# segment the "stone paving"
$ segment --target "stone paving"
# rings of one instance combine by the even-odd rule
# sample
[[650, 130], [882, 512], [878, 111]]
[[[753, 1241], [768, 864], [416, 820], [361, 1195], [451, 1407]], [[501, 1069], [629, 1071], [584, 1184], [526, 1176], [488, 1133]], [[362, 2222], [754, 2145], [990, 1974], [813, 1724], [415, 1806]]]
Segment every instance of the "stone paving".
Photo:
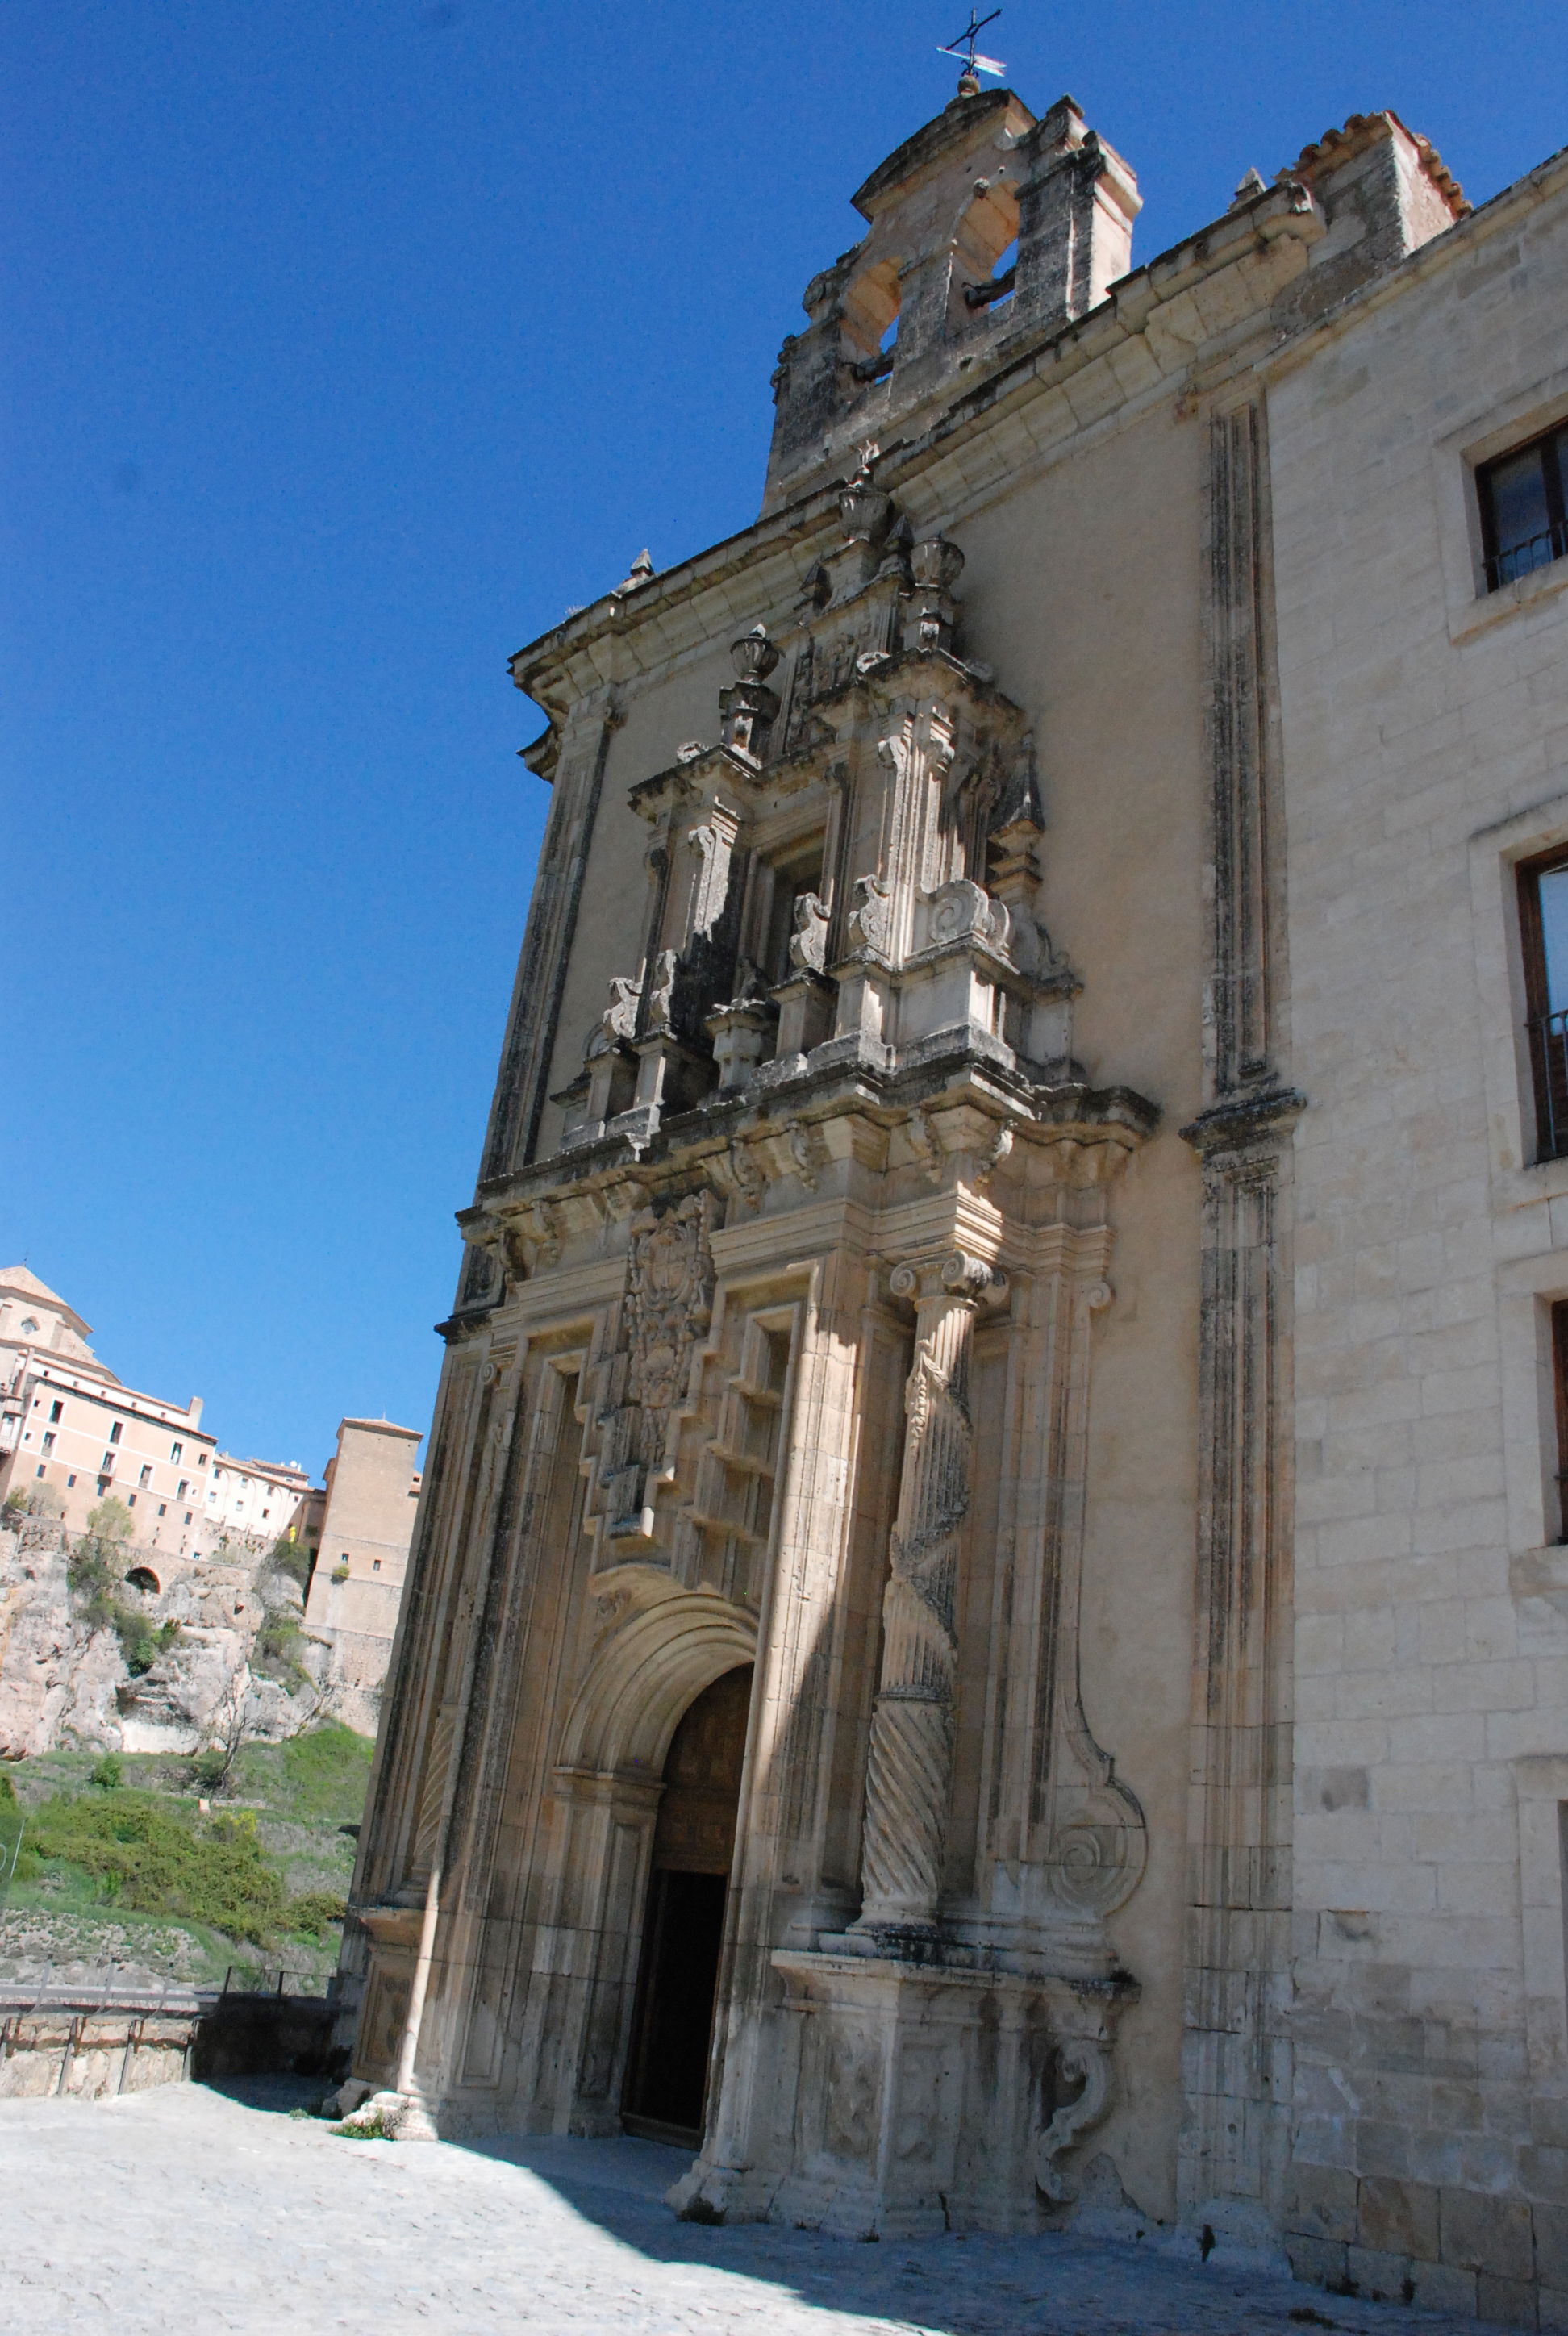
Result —
[[1477, 2323], [1322, 2294], [1212, 2255], [1206, 2266], [1142, 2247], [1055, 2237], [1024, 2241], [949, 2238], [867, 2245], [764, 2226], [716, 2229], [675, 2223], [660, 2198], [686, 2156], [648, 2142], [543, 2140], [479, 2146], [354, 2142], [287, 2109], [300, 2091], [278, 2081], [223, 2091], [183, 2084], [96, 2105], [58, 2100], [0, 2102], [0, 2336], [395, 2336], [505, 2331], [634, 2331], [643, 2336], [1294, 2336], [1304, 2329], [1477, 2336]]

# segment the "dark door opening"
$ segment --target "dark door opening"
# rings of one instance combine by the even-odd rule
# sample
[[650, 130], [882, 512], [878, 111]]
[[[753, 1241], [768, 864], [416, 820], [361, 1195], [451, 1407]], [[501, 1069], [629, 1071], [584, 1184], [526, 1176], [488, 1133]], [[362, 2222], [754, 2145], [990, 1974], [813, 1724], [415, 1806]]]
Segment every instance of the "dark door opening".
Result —
[[700, 2143], [725, 1915], [753, 1674], [749, 1666], [726, 1673], [698, 1696], [678, 1724], [664, 1767], [665, 1789], [657, 1821], [632, 2036], [622, 2105], [624, 2124], [629, 2131], [696, 2146]]

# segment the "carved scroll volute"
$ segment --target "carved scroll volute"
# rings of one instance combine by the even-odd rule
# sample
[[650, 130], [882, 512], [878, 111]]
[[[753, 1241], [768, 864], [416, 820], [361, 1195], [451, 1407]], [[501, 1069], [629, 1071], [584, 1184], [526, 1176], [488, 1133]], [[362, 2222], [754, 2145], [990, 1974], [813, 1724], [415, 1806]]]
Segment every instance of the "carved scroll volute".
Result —
[[1004, 1279], [982, 1260], [959, 1253], [923, 1266], [901, 1264], [891, 1276], [892, 1294], [916, 1304], [914, 1354], [905, 1394], [906, 1428], [899, 1507], [890, 1546], [890, 1573], [884, 1593], [882, 1662], [869, 1750], [862, 1855], [862, 1911], [853, 1928], [860, 1932], [931, 1932], [940, 1890], [950, 1785], [958, 1649], [955, 1624], [961, 1538], [972, 1494], [972, 1430], [968, 1401], [973, 1322], [982, 1302], [1005, 1292]]
[[1114, 2044], [1120, 2014], [1139, 1995], [1135, 1984], [1125, 1980], [1109, 1988], [1102, 1982], [1092, 1988], [1058, 1981], [1051, 1986], [1047, 2013], [1055, 2039], [1050, 2113], [1034, 2139], [1033, 2169], [1037, 2188], [1055, 2205], [1068, 2205], [1077, 2198], [1080, 2185], [1062, 2163], [1107, 2116], [1114, 2101]]

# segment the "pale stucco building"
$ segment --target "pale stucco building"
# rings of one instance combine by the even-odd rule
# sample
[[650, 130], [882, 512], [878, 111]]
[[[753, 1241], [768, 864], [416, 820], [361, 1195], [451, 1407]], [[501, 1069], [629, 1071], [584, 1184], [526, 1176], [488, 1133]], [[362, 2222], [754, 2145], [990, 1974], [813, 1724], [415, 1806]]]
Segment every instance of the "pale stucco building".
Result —
[[1301, 2275], [1533, 2325], [1568, 2326], [1568, 1564], [1560, 1486], [1568, 1465], [1568, 161], [1560, 157], [1473, 213], [1431, 147], [1388, 112], [1356, 118], [1161, 258], [1133, 267], [1135, 175], [1065, 99], [1044, 113], [970, 83], [859, 190], [864, 238], [807, 287], [807, 326], [784, 344], [764, 511], [745, 531], [659, 576], [647, 563], [514, 660], [550, 723], [528, 758], [554, 793], [453, 1311], [346, 1958], [365, 1981], [357, 2073], [418, 2096], [442, 2128], [663, 2132], [694, 2152], [671, 2204], [704, 2219], [769, 2215], [852, 2233], [1167, 2225], [1197, 2244], [1285, 2250]]
[[58, 1499], [68, 1533], [81, 1533], [93, 1509], [109, 1496], [122, 1501], [131, 1514], [131, 1540], [140, 1549], [201, 1560], [224, 1548], [260, 1550], [288, 1531], [311, 1487], [309, 1474], [296, 1465], [242, 1459], [219, 1450], [213, 1436], [201, 1428], [202, 1398], [182, 1406], [127, 1387], [98, 1359], [89, 1344], [90, 1326], [26, 1267], [0, 1268], [0, 1498], [45, 1488]]

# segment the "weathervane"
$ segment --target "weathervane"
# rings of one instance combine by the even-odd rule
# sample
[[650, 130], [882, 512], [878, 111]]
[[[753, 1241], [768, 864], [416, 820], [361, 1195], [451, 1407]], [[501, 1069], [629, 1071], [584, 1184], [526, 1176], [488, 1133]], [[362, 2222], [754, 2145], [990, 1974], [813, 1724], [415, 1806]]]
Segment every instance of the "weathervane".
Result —
[[1001, 15], [999, 6], [983, 18], [979, 18], [972, 5], [969, 26], [950, 42], [939, 49], [938, 54], [959, 59], [965, 66], [959, 83], [959, 94], [966, 95], [979, 93], [978, 73], [984, 73], [1000, 79], [1008, 68], [1000, 62], [977, 54], [976, 43], [979, 33]]

